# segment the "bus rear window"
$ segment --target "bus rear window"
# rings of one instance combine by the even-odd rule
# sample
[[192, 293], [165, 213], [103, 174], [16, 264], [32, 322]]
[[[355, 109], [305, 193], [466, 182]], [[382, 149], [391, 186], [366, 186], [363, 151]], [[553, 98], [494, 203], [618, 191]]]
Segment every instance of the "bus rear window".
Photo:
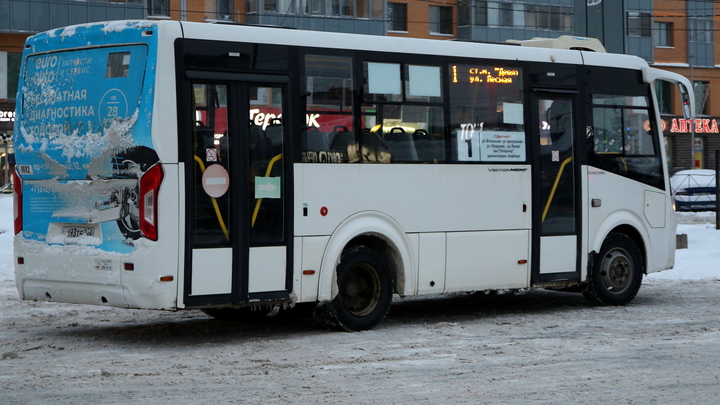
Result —
[[130, 52], [117, 52], [115, 53], [110, 53], [107, 59], [106, 78], [114, 78], [127, 77], [128, 75], [130, 63]]

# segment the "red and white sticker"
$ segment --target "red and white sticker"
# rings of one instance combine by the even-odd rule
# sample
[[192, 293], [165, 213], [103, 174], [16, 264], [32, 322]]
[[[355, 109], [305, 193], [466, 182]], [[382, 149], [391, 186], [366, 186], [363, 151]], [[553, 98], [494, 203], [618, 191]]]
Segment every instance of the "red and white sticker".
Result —
[[217, 150], [214, 148], [207, 148], [206, 151], [206, 161], [209, 162], [216, 162], [218, 159], [217, 154]]
[[229, 187], [229, 175], [226, 169], [222, 165], [214, 164], [207, 167], [202, 176], [202, 183], [204, 191], [211, 197], [216, 198], [223, 196], [227, 191]]

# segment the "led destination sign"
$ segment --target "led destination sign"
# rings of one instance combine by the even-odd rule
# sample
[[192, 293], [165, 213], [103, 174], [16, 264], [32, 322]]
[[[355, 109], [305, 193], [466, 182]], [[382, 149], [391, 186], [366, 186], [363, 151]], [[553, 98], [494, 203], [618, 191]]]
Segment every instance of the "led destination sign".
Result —
[[499, 67], [489, 67], [465, 65], [452, 65], [452, 83], [483, 84], [483, 83], [494, 84], [509, 84], [513, 83], [514, 78], [520, 76], [520, 70], [516, 69]]

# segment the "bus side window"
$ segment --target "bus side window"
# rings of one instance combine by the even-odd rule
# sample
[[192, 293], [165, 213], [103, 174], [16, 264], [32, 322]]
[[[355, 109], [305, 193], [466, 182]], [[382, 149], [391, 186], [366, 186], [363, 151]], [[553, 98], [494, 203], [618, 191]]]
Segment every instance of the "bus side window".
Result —
[[[458, 162], [526, 162], [527, 133], [525, 123], [523, 71], [519, 67], [508, 65], [484, 65], [450, 64], [448, 69], [451, 73], [448, 78], [450, 92], [449, 96], [450, 100], [451, 160]], [[497, 148], [499, 144], [488, 140], [501, 139], [512, 139], [512, 148]], [[550, 138], [544, 138], [545, 144], [550, 144]]]
[[376, 132], [364, 131], [362, 136], [361, 151], [361, 158], [363, 163], [391, 163], [391, 153], [387, 144], [384, 139], [379, 136]]
[[341, 163], [356, 162], [360, 161], [353, 131], [353, 103], [354, 87], [352, 58], [348, 57], [329, 55], [316, 55], [308, 54], [304, 56], [305, 70], [305, 77], [303, 82], [305, 86], [306, 114], [306, 123], [307, 127], [300, 132], [300, 139], [302, 162], [313, 163]]
[[340, 160], [344, 163], [351, 162], [359, 162], [359, 157], [357, 154], [357, 145], [354, 132], [350, 131], [344, 126], [336, 126], [328, 136], [330, 146], [329, 148], [331, 152], [339, 154], [341, 156]]
[[426, 130], [422, 129], [415, 130], [412, 135], [419, 161], [426, 162], [432, 162], [436, 163], [444, 161], [444, 144], [441, 137], [437, 139]]
[[251, 142], [250, 141], [251, 161], [255, 164], [263, 165], [272, 158], [273, 150], [273, 143], [266, 137], [265, 133], [260, 126], [251, 123], [249, 130]]
[[392, 162], [411, 162], [419, 160], [414, 140], [411, 134], [405, 132], [403, 128], [398, 127], [390, 129], [392, 130], [384, 136], [384, 140], [390, 150]]
[[272, 155], [276, 156], [282, 153], [283, 139], [283, 128], [282, 119], [276, 118], [272, 120], [271, 124], [267, 126], [266, 131], [266, 137], [270, 142], [272, 146]]
[[303, 151], [314, 151], [312, 152], [327, 151], [330, 145], [329, 146], [328, 135], [324, 132], [320, 131], [317, 127], [307, 127], [303, 132], [301, 139]]
[[645, 183], [659, 188], [663, 187], [662, 163], [660, 158], [659, 149], [651, 131], [642, 124], [649, 121], [649, 112], [646, 99], [642, 97], [626, 97], [593, 95], [593, 111], [592, 143], [588, 152], [591, 163], [601, 168]]

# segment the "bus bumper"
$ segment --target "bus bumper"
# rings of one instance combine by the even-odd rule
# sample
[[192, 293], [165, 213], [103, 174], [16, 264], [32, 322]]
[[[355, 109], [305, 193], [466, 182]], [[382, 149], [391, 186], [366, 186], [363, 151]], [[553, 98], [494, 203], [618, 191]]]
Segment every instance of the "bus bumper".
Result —
[[[76, 246], [46, 246], [43, 252], [29, 251], [18, 248], [19, 244], [16, 238], [16, 247], [14, 251], [15, 277], [16, 285], [20, 298], [26, 300], [46, 301], [143, 309], [177, 309], [177, 278], [172, 276], [170, 281], [161, 281], [155, 272], [143, 272], [142, 255], [113, 256], [83, 255], [69, 251], [87, 248]], [[126, 263], [132, 263], [132, 270], [128, 270]]]

